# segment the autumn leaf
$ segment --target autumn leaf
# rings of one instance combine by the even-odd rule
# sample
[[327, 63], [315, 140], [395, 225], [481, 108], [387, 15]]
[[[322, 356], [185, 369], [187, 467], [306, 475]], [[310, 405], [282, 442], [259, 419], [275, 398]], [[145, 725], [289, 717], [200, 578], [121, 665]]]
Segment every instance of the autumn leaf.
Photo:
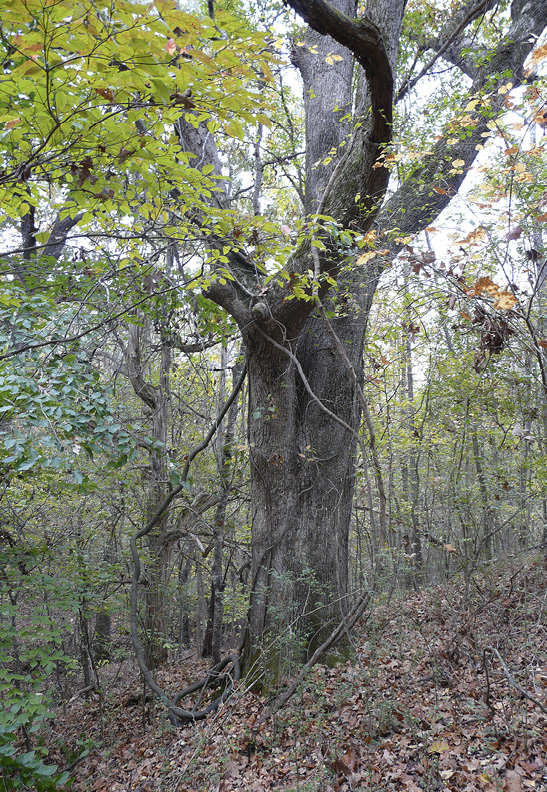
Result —
[[475, 296], [479, 296], [485, 291], [493, 297], [497, 297], [500, 292], [500, 288], [487, 276], [483, 276], [477, 280], [475, 284], [471, 288], [466, 291], [467, 295], [471, 297]]
[[165, 49], [168, 55], [173, 55], [176, 53], [177, 49], [177, 45], [174, 39], [173, 38], [169, 38], [166, 45]]
[[498, 310], [511, 310], [518, 302], [517, 298], [510, 292], [504, 291], [500, 291], [498, 297], [494, 303], [494, 307]]
[[530, 61], [530, 65], [527, 71], [527, 74], [531, 72], [535, 66], [543, 60], [547, 58], [547, 43], [535, 49], [531, 56]]
[[505, 792], [521, 792], [522, 787], [522, 783], [520, 775], [514, 770], [507, 770], [505, 783], [504, 788]]
[[430, 754], [435, 753], [441, 753], [449, 749], [449, 745], [446, 741], [440, 738], [436, 740], [432, 743], [428, 750]]
[[470, 232], [466, 237], [457, 241], [461, 245], [471, 244], [475, 244], [485, 239], [486, 237], [486, 231], [482, 228], [479, 227]]
[[356, 262], [357, 265], [360, 265], [365, 264], [377, 256], [377, 252], [375, 251], [369, 251], [359, 256], [359, 257]]
[[96, 93], [110, 102], [113, 102], [114, 100], [115, 95], [113, 91], [109, 89], [99, 88], [100, 89], [95, 89]]
[[512, 227], [506, 235], [506, 240], [509, 241], [515, 240], [520, 238], [522, 234], [523, 230], [521, 226], [517, 224], [517, 226]]
[[334, 772], [343, 774], [346, 778], [350, 778], [354, 773], [359, 761], [359, 756], [354, 752], [349, 749], [340, 757], [336, 758], [334, 762], [331, 763], [331, 768]]

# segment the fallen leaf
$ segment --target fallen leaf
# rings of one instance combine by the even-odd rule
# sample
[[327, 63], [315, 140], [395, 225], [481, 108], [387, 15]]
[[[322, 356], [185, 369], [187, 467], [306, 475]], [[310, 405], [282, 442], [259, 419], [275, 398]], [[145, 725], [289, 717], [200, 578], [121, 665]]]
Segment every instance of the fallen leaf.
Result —
[[439, 739], [434, 741], [428, 750], [429, 753], [441, 753], [447, 750], [449, 750], [449, 746], [445, 739]]

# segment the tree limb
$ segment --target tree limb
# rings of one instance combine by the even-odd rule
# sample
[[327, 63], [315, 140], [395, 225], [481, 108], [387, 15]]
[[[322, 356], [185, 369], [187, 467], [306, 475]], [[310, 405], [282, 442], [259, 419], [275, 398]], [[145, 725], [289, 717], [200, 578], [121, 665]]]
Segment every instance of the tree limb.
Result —
[[[443, 44], [435, 48], [436, 52], [416, 77], [407, 79], [398, 91], [395, 101], [397, 103], [415, 86], [422, 77], [426, 75], [438, 59], [447, 51], [450, 46], [464, 29], [481, 14], [496, 4], [495, 0], [481, 0], [478, 4], [471, 6], [461, 21], [452, 32], [448, 35]], [[465, 12], [468, 9], [461, 9]]]
[[356, 20], [344, 14], [324, 0], [287, 0], [288, 3], [312, 29], [323, 35], [329, 35], [349, 50], [364, 69], [370, 89], [373, 120], [370, 133], [371, 139], [378, 143], [390, 142], [392, 134], [393, 76], [391, 67], [380, 31], [370, 20], [364, 19]]

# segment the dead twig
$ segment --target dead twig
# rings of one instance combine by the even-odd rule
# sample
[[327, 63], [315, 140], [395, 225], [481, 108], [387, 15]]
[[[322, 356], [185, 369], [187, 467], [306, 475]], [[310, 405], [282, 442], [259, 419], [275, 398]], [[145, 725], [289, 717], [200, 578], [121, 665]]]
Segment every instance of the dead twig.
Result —
[[485, 648], [484, 652], [489, 651], [497, 657], [502, 667], [508, 682], [526, 698], [528, 699], [538, 706], [545, 715], [547, 715], [547, 707], [540, 701], [526, 690], [514, 679], [497, 649], [493, 647], [489, 646]]
[[276, 697], [272, 704], [261, 717], [255, 727], [255, 731], [268, 719], [272, 713], [277, 711], [287, 703], [302, 682], [308, 672], [340, 639], [342, 634], [351, 630], [362, 615], [365, 609], [370, 602], [372, 595], [372, 591], [368, 591], [361, 596], [354, 605], [344, 620], [340, 622], [330, 635], [316, 650], [310, 659], [304, 664], [296, 677], [290, 685]]

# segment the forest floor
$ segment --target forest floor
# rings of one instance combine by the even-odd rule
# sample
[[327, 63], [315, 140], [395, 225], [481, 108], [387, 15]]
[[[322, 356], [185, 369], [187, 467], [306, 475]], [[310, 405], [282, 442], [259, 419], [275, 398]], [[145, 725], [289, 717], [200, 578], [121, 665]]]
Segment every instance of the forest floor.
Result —
[[[332, 668], [317, 665], [285, 707], [257, 727], [265, 707], [264, 699], [241, 687], [213, 717], [189, 727], [173, 729], [159, 705], [143, 704], [137, 670], [128, 662], [103, 668], [102, 743], [99, 699], [73, 700], [56, 716], [51, 733], [52, 757], [63, 768], [87, 745], [94, 745], [73, 771], [73, 792], [230, 792], [234, 790], [324, 792], [348, 790], [424, 792], [547, 792], [547, 573], [536, 556], [474, 575], [466, 596], [461, 579], [378, 603], [354, 634], [354, 659]], [[165, 667], [157, 674], [161, 685], [175, 692], [200, 678], [208, 665], [194, 657]]]

